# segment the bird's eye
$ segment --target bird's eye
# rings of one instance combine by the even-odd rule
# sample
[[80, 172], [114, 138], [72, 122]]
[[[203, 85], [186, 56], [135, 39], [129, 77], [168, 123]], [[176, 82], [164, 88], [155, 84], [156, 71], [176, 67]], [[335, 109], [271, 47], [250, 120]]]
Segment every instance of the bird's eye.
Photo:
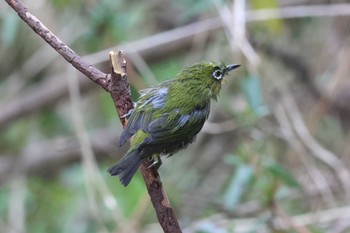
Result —
[[221, 70], [215, 70], [212, 74], [212, 75], [215, 79], [220, 80], [222, 79], [223, 74]]

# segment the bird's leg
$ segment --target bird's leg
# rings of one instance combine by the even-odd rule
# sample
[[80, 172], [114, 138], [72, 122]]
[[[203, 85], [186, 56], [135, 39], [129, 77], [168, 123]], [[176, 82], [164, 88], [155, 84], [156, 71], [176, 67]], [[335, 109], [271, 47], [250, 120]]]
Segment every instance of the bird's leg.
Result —
[[132, 109], [130, 110], [125, 114], [120, 117], [122, 119], [129, 118], [134, 110], [135, 109]]
[[159, 154], [155, 156], [157, 157], [155, 158], [151, 157], [149, 160], [151, 161], [149, 162], [153, 162], [146, 168], [150, 169], [151, 168], [155, 168], [153, 169], [158, 170], [162, 163], [162, 161]]

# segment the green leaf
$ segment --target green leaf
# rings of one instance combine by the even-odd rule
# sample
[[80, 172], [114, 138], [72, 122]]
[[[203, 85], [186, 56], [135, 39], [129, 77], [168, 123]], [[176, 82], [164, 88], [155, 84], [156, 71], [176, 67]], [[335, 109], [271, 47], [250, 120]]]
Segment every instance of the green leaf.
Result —
[[144, 186], [143, 178], [141, 176], [140, 172], [137, 172], [133, 178], [132, 182], [126, 187], [125, 187], [120, 184], [115, 185], [120, 181], [114, 177], [106, 175], [108, 177], [107, 182], [108, 182], [110, 187], [114, 187], [113, 190], [112, 190], [115, 196], [118, 201], [120, 210], [122, 210], [124, 214], [126, 217], [130, 217], [134, 212], [137, 208], [139, 202], [146, 193]]
[[243, 165], [238, 167], [229, 185], [225, 195], [224, 198], [224, 203], [225, 207], [229, 210], [233, 210], [237, 204], [238, 204], [242, 197], [247, 187], [249, 182], [251, 181], [253, 174], [253, 170], [251, 166], [247, 165]]
[[261, 92], [261, 88], [260, 79], [258, 76], [254, 75], [249, 75], [249, 76], [241, 81], [241, 88], [243, 91], [249, 105], [252, 110], [255, 114], [259, 116], [263, 116], [267, 114], [268, 113], [268, 109], [267, 108], [264, 104], [263, 99]]
[[98, 95], [100, 112], [103, 118], [109, 120], [114, 120], [117, 118], [116, 109], [112, 100], [109, 94], [105, 92], [100, 92], [99, 97]]
[[243, 163], [242, 159], [238, 156], [240, 155], [231, 154], [229, 154], [224, 157], [224, 162], [231, 165], [237, 166], [241, 166]]
[[53, 137], [57, 135], [58, 134], [66, 134], [72, 131], [67, 120], [55, 111], [52, 109], [47, 108], [46, 110], [41, 112], [43, 113], [38, 117], [35, 119], [39, 121], [40, 133], [41, 133], [46, 136]]
[[160, 82], [167, 80], [171, 78], [175, 77], [175, 76], [179, 70], [181, 70], [182, 65], [181, 64], [180, 59], [175, 58], [171, 58], [163, 61], [162, 62], [151, 65], [151, 69], [154, 74]]
[[266, 164], [266, 168], [268, 172], [269, 172], [275, 177], [281, 180], [285, 184], [290, 187], [297, 188], [301, 187], [297, 180], [293, 177], [293, 175], [286, 170], [283, 166], [277, 163], [271, 163], [267, 165]]
[[[251, 0], [251, 4], [252, 9], [258, 10], [261, 9], [276, 9], [276, 11], [279, 7], [278, 3], [279, 4], [277, 0], [263, 0], [265, 1], [257, 0]], [[271, 32], [275, 34], [283, 30], [283, 20], [281, 19], [270, 19], [272, 20], [262, 21], [261, 23], [266, 25], [266, 28]]]
[[1, 35], [3, 43], [6, 46], [12, 45], [16, 41], [15, 38], [16, 38], [19, 24], [19, 18], [16, 14], [11, 11], [10, 12], [9, 11], [4, 19], [3, 24], [2, 35]]
[[201, 223], [200, 223], [196, 230], [195, 229], [195, 233], [227, 233], [228, 231], [222, 227], [220, 226], [219, 226], [213, 222], [206, 221]]

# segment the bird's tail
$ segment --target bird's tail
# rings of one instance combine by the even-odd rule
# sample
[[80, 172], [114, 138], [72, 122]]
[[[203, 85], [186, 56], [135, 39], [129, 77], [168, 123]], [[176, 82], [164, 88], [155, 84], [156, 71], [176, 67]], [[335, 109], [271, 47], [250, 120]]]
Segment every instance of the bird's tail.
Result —
[[131, 180], [133, 176], [141, 164], [142, 162], [139, 155], [138, 156], [137, 150], [133, 150], [125, 155], [117, 164], [107, 170], [113, 176], [119, 175], [121, 183], [125, 186], [127, 186]]

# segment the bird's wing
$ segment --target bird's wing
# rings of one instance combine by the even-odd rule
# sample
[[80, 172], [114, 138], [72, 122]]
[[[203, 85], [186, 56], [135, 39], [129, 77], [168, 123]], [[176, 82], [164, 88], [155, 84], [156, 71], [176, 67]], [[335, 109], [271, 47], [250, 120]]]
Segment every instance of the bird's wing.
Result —
[[209, 103], [203, 107], [199, 107], [195, 108], [191, 111], [186, 114], [181, 113], [179, 109], [176, 109], [153, 120], [146, 125], [144, 125], [143, 130], [151, 135], [152, 139], [149, 143], [152, 144], [156, 144], [167, 143], [171, 142], [176, 143], [185, 139], [190, 139], [194, 137], [202, 128], [205, 121], [208, 117], [209, 113]]
[[154, 120], [154, 112], [159, 109], [164, 107], [164, 106], [169, 89], [173, 80], [169, 80], [153, 88], [150, 88], [140, 91], [141, 95], [136, 105], [136, 106], [128, 120], [127, 126], [125, 128], [121, 136], [120, 141], [120, 146], [124, 145], [138, 130], [146, 127], [150, 122]]

